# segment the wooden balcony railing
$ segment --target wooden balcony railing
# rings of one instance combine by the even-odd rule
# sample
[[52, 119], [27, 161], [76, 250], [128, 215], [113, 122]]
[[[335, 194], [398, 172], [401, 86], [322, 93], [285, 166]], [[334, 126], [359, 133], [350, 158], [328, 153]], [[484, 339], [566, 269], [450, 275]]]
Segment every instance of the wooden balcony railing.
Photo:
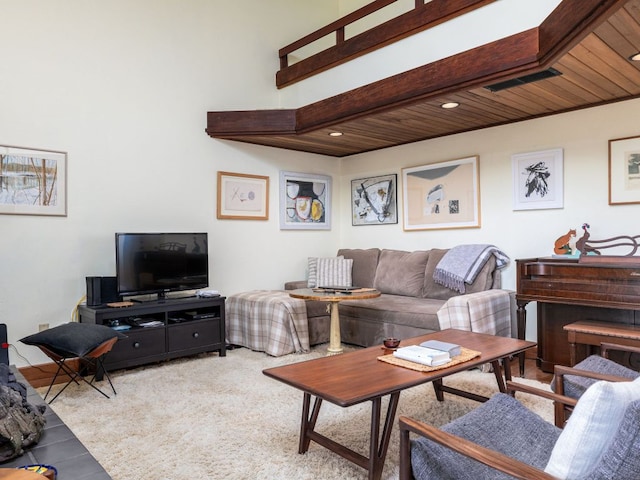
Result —
[[[336, 45], [345, 41], [345, 27], [397, 1], [398, 0], [377, 0], [328, 25], [286, 46], [279, 51], [280, 65], [281, 69], [288, 67], [288, 55], [299, 49], [312, 43], [332, 33], [336, 34]], [[416, 2], [423, 4], [423, 0], [416, 0]]]
[[[437, 25], [475, 9], [491, 3], [496, 0], [432, 0], [426, 4], [423, 0], [415, 0], [415, 7], [407, 12], [372, 28], [349, 39], [345, 39], [345, 27], [397, 1], [398, 0], [375, 0], [367, 5], [324, 27], [286, 46], [279, 50], [280, 68], [276, 75], [276, 87], [281, 88], [319, 73], [419, 32]], [[335, 45], [289, 66], [289, 55], [294, 52], [334, 33], [335, 33]]]

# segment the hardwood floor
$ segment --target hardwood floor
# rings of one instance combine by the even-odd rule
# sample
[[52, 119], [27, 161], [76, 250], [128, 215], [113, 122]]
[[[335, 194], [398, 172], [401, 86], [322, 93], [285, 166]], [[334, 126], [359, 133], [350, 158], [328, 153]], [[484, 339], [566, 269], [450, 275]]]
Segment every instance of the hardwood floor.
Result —
[[[535, 358], [526, 358], [525, 363], [525, 374], [524, 378], [531, 379], [546, 383], [550, 383], [554, 374], [550, 373], [544, 372], [537, 367]], [[518, 358], [512, 360], [511, 367], [512, 373], [514, 376], [519, 375], [519, 371]]]

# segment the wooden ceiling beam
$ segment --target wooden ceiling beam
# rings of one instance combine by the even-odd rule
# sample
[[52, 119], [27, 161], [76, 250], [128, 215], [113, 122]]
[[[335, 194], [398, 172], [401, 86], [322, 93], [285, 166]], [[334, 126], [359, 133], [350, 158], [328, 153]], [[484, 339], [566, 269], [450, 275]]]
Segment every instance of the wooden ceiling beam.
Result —
[[275, 109], [273, 110], [229, 111], [207, 112], [207, 127], [205, 130], [211, 137], [222, 136], [247, 135], [261, 135], [265, 134], [274, 135], [296, 135], [296, 114], [295, 110], [287, 109]]
[[398, 107], [474, 86], [493, 83], [509, 75], [513, 77], [541, 66], [537, 61], [539, 42], [537, 28], [526, 31], [414, 69], [349, 91], [344, 93], [297, 109], [297, 130], [301, 133], [323, 127], [339, 121], [344, 121]]

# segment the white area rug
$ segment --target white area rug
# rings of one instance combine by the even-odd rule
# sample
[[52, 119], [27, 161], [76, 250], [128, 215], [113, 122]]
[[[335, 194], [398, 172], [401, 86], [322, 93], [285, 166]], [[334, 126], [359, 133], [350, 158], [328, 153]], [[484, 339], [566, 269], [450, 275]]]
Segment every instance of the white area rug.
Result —
[[[212, 354], [119, 372], [111, 375], [118, 395], [108, 400], [87, 386], [70, 386], [51, 406], [115, 480], [134, 480], [144, 478], [163, 480], [226, 479], [314, 479], [341, 480], [366, 478], [365, 471], [313, 442], [305, 455], [297, 454], [303, 392], [262, 375], [262, 369], [324, 356], [327, 346], [320, 346], [308, 354], [295, 354], [276, 358], [242, 348], [228, 351], [226, 358]], [[315, 429], [367, 456], [371, 402], [344, 409], [325, 402]], [[478, 403], [447, 394], [443, 403], [436, 402], [431, 383], [401, 392], [398, 413], [439, 426], [475, 408]], [[473, 370], [444, 379], [446, 384], [489, 396], [498, 390], [493, 374]], [[398, 479], [399, 437], [396, 421], [382, 479]], [[551, 402], [526, 395], [517, 395], [520, 400], [549, 421], [554, 417]], [[539, 382], [517, 378], [516, 381], [548, 388]]]

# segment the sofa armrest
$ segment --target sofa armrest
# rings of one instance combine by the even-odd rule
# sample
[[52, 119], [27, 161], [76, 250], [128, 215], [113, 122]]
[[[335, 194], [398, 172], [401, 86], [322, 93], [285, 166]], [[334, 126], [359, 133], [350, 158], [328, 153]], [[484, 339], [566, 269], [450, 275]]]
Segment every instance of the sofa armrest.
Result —
[[284, 285], [284, 289], [287, 290], [292, 290], [304, 288], [307, 288], [308, 284], [307, 280], [299, 280], [297, 281], [290, 281], [285, 283]]
[[515, 319], [515, 298], [512, 291], [500, 289], [489, 290], [451, 297], [437, 312], [438, 319], [442, 330], [450, 328], [508, 337], [512, 336], [512, 326]]

